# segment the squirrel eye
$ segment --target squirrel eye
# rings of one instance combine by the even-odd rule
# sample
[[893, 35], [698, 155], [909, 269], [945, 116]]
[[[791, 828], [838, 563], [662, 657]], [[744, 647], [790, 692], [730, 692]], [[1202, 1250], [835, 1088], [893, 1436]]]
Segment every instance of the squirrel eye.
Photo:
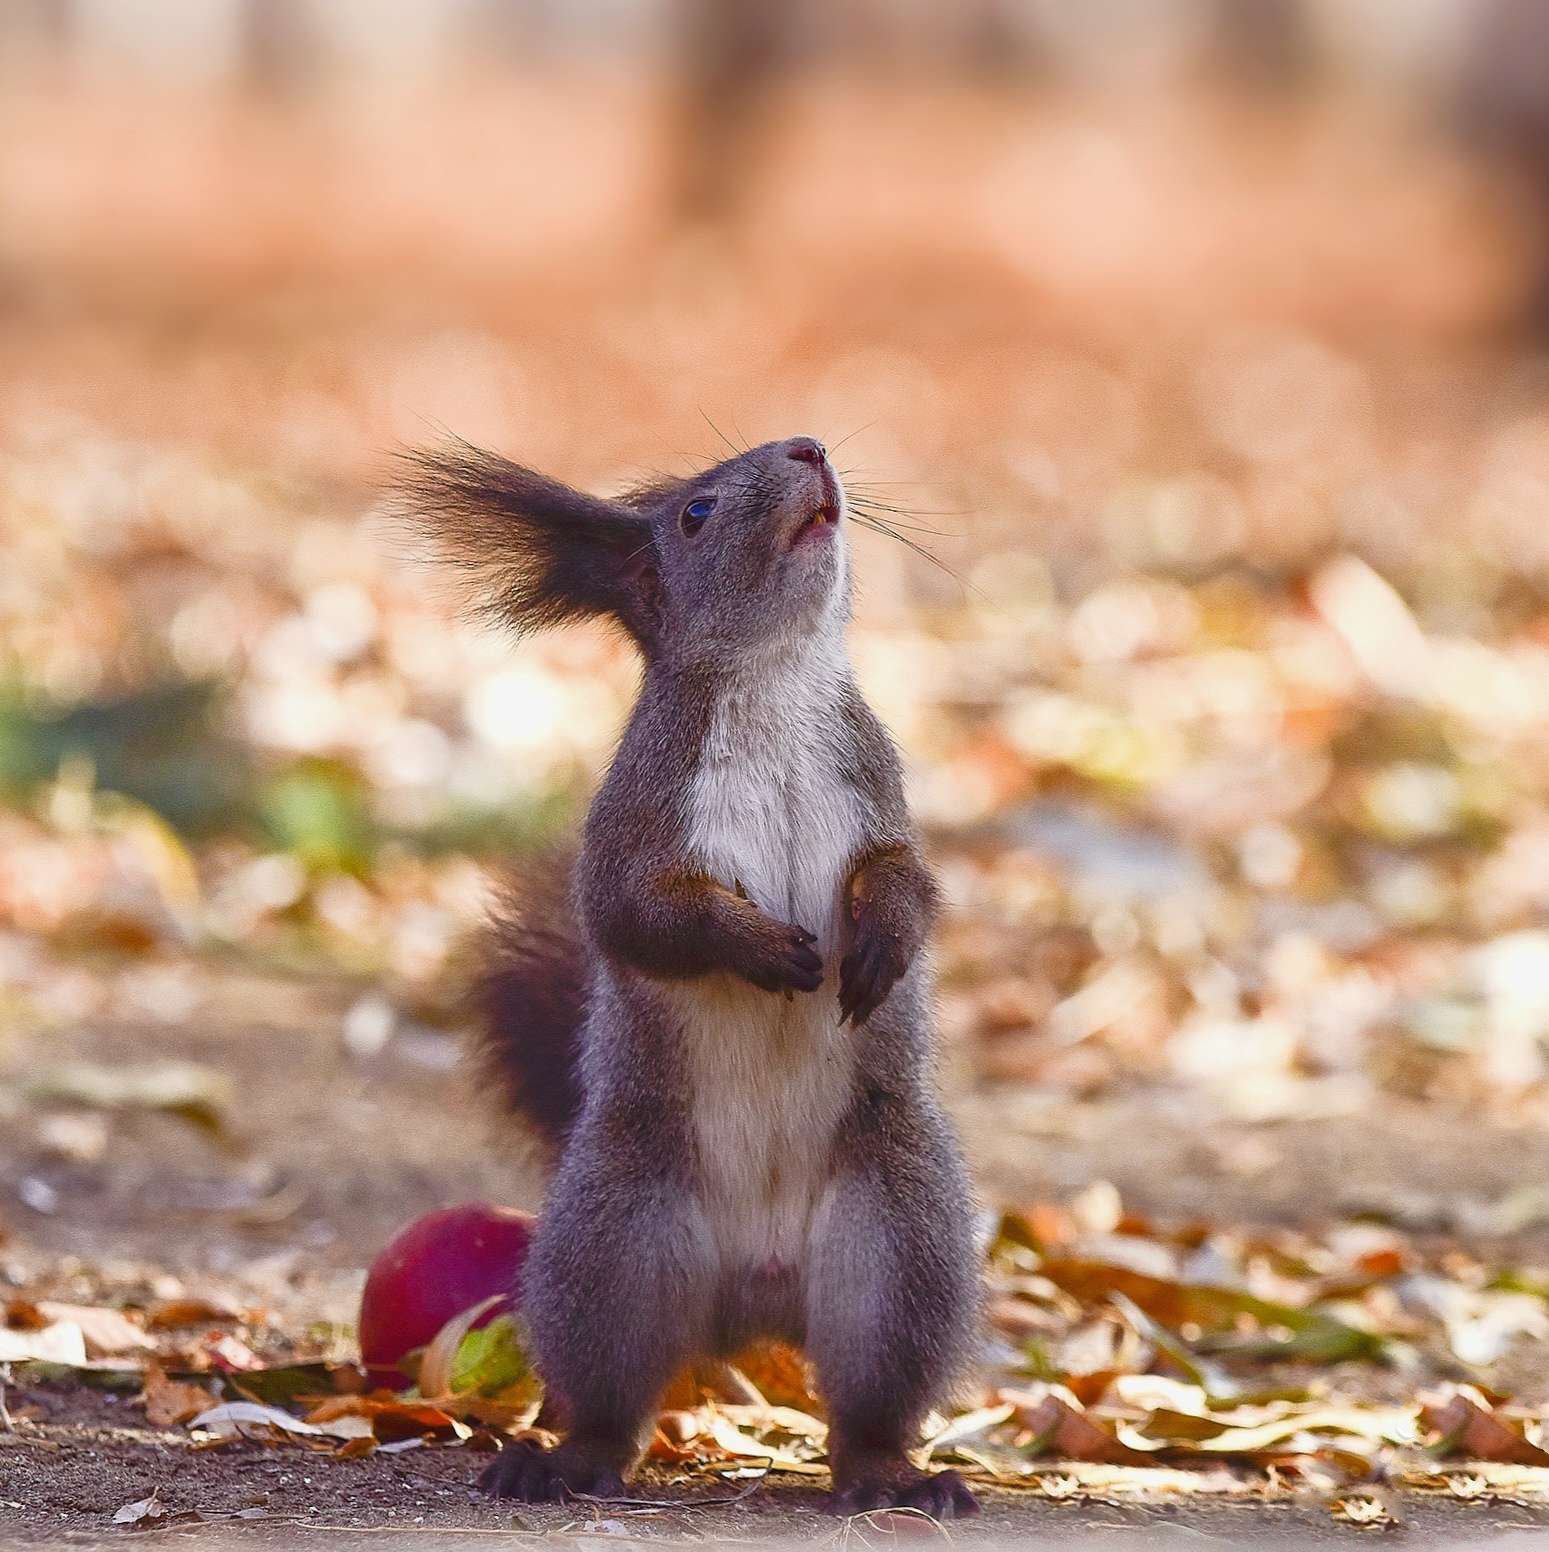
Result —
[[689, 503], [684, 509], [680, 518], [680, 527], [685, 534], [691, 536], [701, 528], [713, 510], [715, 503], [714, 498], [699, 498]]

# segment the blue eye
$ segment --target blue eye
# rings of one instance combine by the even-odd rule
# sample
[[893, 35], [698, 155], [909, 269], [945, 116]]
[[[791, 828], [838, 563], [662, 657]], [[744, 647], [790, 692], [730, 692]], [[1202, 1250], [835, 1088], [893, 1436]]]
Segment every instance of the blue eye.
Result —
[[680, 519], [680, 526], [685, 534], [692, 535], [700, 529], [711, 514], [715, 505], [714, 498], [699, 498], [689, 503], [684, 509]]

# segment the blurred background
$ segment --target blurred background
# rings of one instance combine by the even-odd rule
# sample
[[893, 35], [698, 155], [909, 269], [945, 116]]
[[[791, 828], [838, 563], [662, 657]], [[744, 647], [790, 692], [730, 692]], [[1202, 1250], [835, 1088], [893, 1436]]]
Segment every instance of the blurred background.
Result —
[[728, 442], [815, 433], [940, 562], [859, 532], [858, 673], [909, 758], [913, 795], [954, 906], [940, 948], [950, 1081], [991, 1196], [1022, 1201], [1109, 1178], [1143, 1208], [1292, 1220], [1336, 1209], [1506, 1233], [1545, 1221], [1549, 1150], [1549, 10], [1532, 0], [957, 0], [630, 0], [9, 0], [0, 17], [0, 1211], [14, 1254], [152, 1254], [171, 1262], [289, 1256], [353, 1266], [418, 1206], [521, 1189], [456, 1071], [457, 973], [488, 873], [576, 822], [633, 693], [629, 654], [587, 630], [512, 646], [456, 620], [374, 521], [395, 449], [452, 431], [599, 490], [716, 460]]

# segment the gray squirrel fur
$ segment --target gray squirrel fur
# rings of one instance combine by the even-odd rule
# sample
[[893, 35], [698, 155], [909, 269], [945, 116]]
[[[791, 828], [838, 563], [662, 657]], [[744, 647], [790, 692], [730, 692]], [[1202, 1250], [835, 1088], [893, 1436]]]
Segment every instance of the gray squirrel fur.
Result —
[[947, 1518], [976, 1508], [955, 1472], [923, 1473], [907, 1459], [923, 1421], [968, 1363], [981, 1297], [969, 1188], [956, 1137], [934, 1094], [932, 985], [926, 945], [939, 900], [906, 806], [895, 748], [856, 687], [845, 643], [852, 587], [843, 490], [820, 443], [797, 438], [762, 445], [686, 480], [665, 482], [616, 501], [591, 497], [465, 443], [414, 456], [402, 505], [440, 557], [460, 572], [475, 607], [520, 632], [594, 616], [616, 622], [639, 646], [645, 668], [635, 709], [589, 814], [574, 871], [546, 890], [522, 888], [494, 929], [481, 999], [485, 1055], [512, 1103], [546, 1142], [554, 1169], [525, 1276], [524, 1310], [538, 1368], [566, 1435], [555, 1449], [509, 1444], [482, 1478], [491, 1493], [532, 1502], [617, 1493], [640, 1457], [661, 1391], [679, 1369], [767, 1335], [802, 1347], [814, 1365], [831, 1424], [832, 1507], [845, 1514], [898, 1504]]

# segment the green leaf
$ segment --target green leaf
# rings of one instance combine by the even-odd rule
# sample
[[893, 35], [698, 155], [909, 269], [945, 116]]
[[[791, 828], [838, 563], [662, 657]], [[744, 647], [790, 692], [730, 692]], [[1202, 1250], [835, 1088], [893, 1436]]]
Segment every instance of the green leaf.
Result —
[[470, 1330], [460, 1343], [452, 1364], [451, 1387], [454, 1393], [474, 1392], [486, 1395], [503, 1393], [531, 1378], [531, 1370], [512, 1316], [502, 1315], [485, 1326]]

